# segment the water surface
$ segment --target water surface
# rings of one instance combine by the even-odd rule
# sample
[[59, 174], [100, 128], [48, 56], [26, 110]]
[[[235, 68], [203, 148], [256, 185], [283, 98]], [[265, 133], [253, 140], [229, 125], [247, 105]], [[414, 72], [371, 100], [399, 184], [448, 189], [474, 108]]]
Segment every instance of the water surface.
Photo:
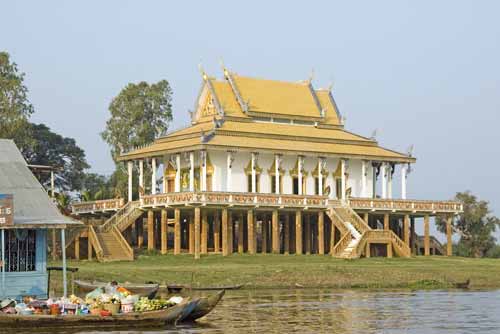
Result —
[[50, 333], [85, 333], [102, 334], [119, 333], [136, 334], [197, 333], [353, 333], [420, 333], [424, 334], [437, 333], [500, 333], [500, 291], [419, 291], [415, 292], [403, 291], [347, 291], [300, 289], [298, 290], [286, 290], [228, 291], [223, 300], [213, 312], [196, 324], [160, 329], [148, 329], [125, 331], [57, 331], [50, 331]]

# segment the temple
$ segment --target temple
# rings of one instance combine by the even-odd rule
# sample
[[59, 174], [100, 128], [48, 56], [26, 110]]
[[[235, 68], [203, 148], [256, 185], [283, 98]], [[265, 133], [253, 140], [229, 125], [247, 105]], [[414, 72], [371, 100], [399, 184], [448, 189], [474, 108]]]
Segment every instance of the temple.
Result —
[[[128, 198], [73, 204], [73, 212], [87, 222], [88, 229], [75, 239], [87, 237], [88, 255], [103, 259], [133, 259], [134, 248], [160, 249], [163, 254], [190, 252], [198, 259], [201, 254], [220, 253], [227, 255], [234, 253], [329, 254], [343, 259], [375, 256], [391, 256], [409, 257], [420, 249], [420, 239], [415, 232], [415, 224], [422, 219], [424, 225], [423, 248], [424, 256], [431, 253], [430, 217], [441, 214], [447, 217], [447, 248], [443, 253], [451, 255], [451, 219], [462, 210], [460, 203], [450, 201], [414, 200], [407, 198], [407, 178], [416, 157], [382, 147], [375, 139], [361, 136], [345, 130], [343, 119], [330, 89], [315, 89], [310, 81], [286, 82], [241, 76], [223, 67], [223, 79], [218, 80], [202, 72], [202, 84], [191, 117], [191, 125], [162, 136], [149, 145], [121, 153], [119, 160], [126, 164], [128, 172]], [[401, 173], [400, 184], [393, 184], [394, 173]], [[394, 198], [394, 187], [400, 187], [400, 198]], [[79, 257], [80, 245], [75, 245], [75, 256]]]

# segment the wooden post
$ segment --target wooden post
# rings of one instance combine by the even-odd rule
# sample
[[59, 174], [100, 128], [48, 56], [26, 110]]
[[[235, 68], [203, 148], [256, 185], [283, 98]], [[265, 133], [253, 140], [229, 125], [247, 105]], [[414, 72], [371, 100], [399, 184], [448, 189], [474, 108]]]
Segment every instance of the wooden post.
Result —
[[404, 241], [407, 246], [410, 247], [410, 217], [409, 215], [405, 215], [403, 225]]
[[388, 258], [392, 258], [393, 256], [392, 248], [392, 244], [389, 242], [387, 245], [387, 256]]
[[363, 214], [363, 218], [366, 224], [369, 224], [369, 214], [370, 213], [366, 212]]
[[429, 225], [429, 215], [425, 215], [424, 218], [424, 254], [425, 256], [429, 256], [430, 254], [430, 244]]
[[389, 214], [385, 213], [387, 214], [384, 214], [384, 230], [390, 230], [389, 219]]
[[244, 252], [244, 230], [243, 213], [240, 213], [238, 217], [238, 252], [239, 254], [243, 254]]
[[144, 240], [143, 233], [143, 229], [144, 219], [141, 215], [141, 218], [137, 221], [136, 222], [137, 240], [137, 244], [138, 248], [142, 248]]
[[366, 258], [370, 258], [371, 256], [371, 250], [370, 243], [368, 242], [366, 243], [365, 256]]
[[75, 258], [76, 260], [80, 260], [80, 236], [78, 235], [75, 237], [74, 244]]
[[302, 254], [302, 213], [299, 209], [296, 212], [296, 216], [295, 227], [296, 225], [295, 234], [296, 254]]
[[452, 256], [452, 227], [453, 217], [448, 215], [446, 223], [447, 242], [447, 246], [446, 255], [448, 256]]
[[319, 210], [318, 215], [318, 254], [323, 255], [324, 255], [325, 251], [325, 245], [324, 216], [324, 212]]
[[162, 208], [161, 213], [161, 254], [167, 254], [167, 236], [168, 238], [167, 231], [168, 231], [167, 220], [168, 219], [167, 214], [167, 210]]
[[56, 233], [56, 229], [52, 229], [52, 260], [56, 260], [57, 258], [57, 248]]
[[214, 242], [214, 251], [215, 253], [219, 253], [221, 248], [220, 245], [220, 239], [221, 227], [220, 218], [218, 210], [215, 210], [214, 217], [214, 236], [213, 234]]
[[201, 236], [201, 253], [204, 254], [208, 254], [208, 230], [209, 228], [208, 223], [207, 210], [203, 210], [201, 214], [202, 215]]
[[152, 250], [155, 248], [154, 243], [154, 214], [153, 210], [148, 210], [147, 218], [148, 238], [148, 250]]
[[229, 253], [229, 234], [228, 236], [229, 229], [228, 224], [229, 226], [228, 217], [228, 211], [225, 207], [223, 210], [222, 208], [222, 250], [223, 256], [227, 256]]
[[278, 211], [276, 208], [272, 213], [272, 253], [277, 254], [281, 253], [280, 252], [280, 248], [279, 229], [279, 216]]
[[305, 214], [304, 216], [305, 234], [305, 249], [306, 255], [310, 255], [311, 253], [311, 225], [310, 216], [309, 214]]
[[287, 255], [289, 254], [290, 250], [290, 225], [289, 216], [288, 212], [285, 212], [284, 217], [284, 254]]
[[199, 259], [200, 257], [200, 208], [195, 206], [194, 211], [194, 243], [195, 241], [194, 250], [194, 255], [195, 259]]
[[331, 224], [330, 239], [330, 255], [334, 256], [335, 239], [336, 227], [332, 220]]
[[229, 254], [233, 254], [234, 250], [234, 224], [232, 212], [228, 212], [228, 250]]
[[195, 242], [195, 238], [194, 217], [192, 212], [190, 212], [189, 215], [188, 227], [189, 241], [189, 254], [194, 254]]
[[256, 252], [256, 247], [255, 228], [254, 211], [250, 208], [247, 212], [247, 227], [248, 231], [247, 234], [248, 242], [247, 240], [248, 248], [248, 253], [251, 254], [255, 254]]
[[268, 228], [267, 215], [265, 214], [264, 213], [261, 227], [262, 229], [261, 235], [262, 237], [262, 253], [267, 253], [267, 248], [268, 240], [267, 242], [268, 236]]
[[415, 235], [416, 237], [415, 230], [415, 219], [412, 217], [410, 217], [410, 243], [411, 251], [412, 255], [417, 255], [416, 248], [416, 244]]
[[88, 248], [87, 256], [89, 261], [93, 260], [92, 259], [92, 253], [93, 251], [92, 244], [90, 236], [90, 233], [87, 232], [87, 250]]
[[181, 252], [181, 213], [179, 208], [175, 208], [174, 211], [174, 255], [179, 255]]

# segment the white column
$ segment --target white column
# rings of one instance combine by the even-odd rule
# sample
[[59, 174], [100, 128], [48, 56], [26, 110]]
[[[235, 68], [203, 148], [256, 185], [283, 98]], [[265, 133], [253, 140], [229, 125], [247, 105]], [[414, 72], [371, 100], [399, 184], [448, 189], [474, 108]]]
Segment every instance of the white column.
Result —
[[275, 192], [276, 194], [280, 194], [280, 168], [281, 158], [279, 154], [276, 154], [275, 157], [275, 181], [276, 179], [275, 186]]
[[403, 164], [401, 170], [401, 197], [402, 199], [406, 199], [407, 197], [407, 165], [405, 164]]
[[302, 173], [303, 167], [303, 158], [304, 157], [300, 156], [298, 158], [298, 191], [299, 195], [302, 195], [303, 193], [302, 184], [303, 186], [303, 177]]
[[385, 162], [381, 164], [380, 170], [382, 187], [382, 198], [385, 199], [387, 198], [387, 166]]
[[54, 198], [55, 194], [55, 183], [54, 172], [55, 171], [51, 170], [51, 197]]
[[140, 160], [139, 161], [139, 185], [144, 191], [144, 160], [142, 159]]
[[228, 151], [227, 154], [227, 191], [230, 192], [232, 191], [232, 164], [234, 160], [233, 153], [234, 152]]
[[152, 170], [151, 183], [151, 192], [153, 195], [156, 194], [156, 173], [157, 167], [156, 162], [156, 158], [153, 157], [151, 161]]
[[206, 166], [207, 156], [207, 152], [204, 150], [202, 150], [200, 154], [201, 154], [201, 191], [207, 191], [207, 170]]
[[362, 161], [362, 167], [361, 174], [362, 178], [361, 183], [361, 197], [365, 198], [366, 196], [367, 198], [367, 161], [363, 160]]
[[322, 169], [323, 159], [324, 158], [320, 157], [318, 159], [318, 193], [321, 197], [323, 194], [323, 186]]
[[251, 186], [252, 193], [255, 193], [256, 191], [256, 162], [255, 164], [256, 157], [256, 153], [253, 153], [252, 151], [251, 158], [251, 168], [252, 188]]
[[63, 297], [67, 298], [67, 283], [66, 256], [66, 252], [65, 233], [65, 228], [61, 229], [61, 239], [62, 257], [63, 277]]
[[132, 161], [128, 161], [127, 163], [128, 173], [128, 201], [131, 202], [132, 200], [132, 177], [133, 167], [133, 163]]
[[345, 159], [341, 159], [341, 199], [344, 200], [346, 199], [346, 163]]
[[392, 165], [388, 164], [387, 173], [387, 197], [388, 199], [392, 199], [392, 177], [393, 179], [392, 170]]
[[180, 181], [181, 173], [181, 159], [180, 154], [176, 154], [176, 166], [175, 185], [175, 192], [180, 192], [181, 190], [181, 179]]
[[189, 155], [190, 164], [189, 183], [189, 189], [192, 193], [194, 190], [194, 152], [190, 152]]

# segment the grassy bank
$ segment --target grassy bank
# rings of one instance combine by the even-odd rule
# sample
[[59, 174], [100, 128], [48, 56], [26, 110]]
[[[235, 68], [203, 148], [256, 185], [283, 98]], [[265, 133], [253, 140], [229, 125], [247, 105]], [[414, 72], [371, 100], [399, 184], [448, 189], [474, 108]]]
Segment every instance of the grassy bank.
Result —
[[[215, 285], [245, 284], [247, 289], [262, 288], [316, 287], [327, 288], [402, 288], [414, 289], [451, 287], [452, 282], [460, 282], [470, 278], [472, 288], [500, 288], [500, 261], [492, 259], [475, 259], [452, 257], [419, 257], [407, 259], [397, 258], [390, 259], [382, 258], [373, 258], [350, 261], [346, 260], [334, 259], [328, 256], [289, 256], [269, 255], [235, 255], [227, 257], [211, 255], [196, 261], [189, 255], [174, 256], [142, 255], [134, 262], [122, 262], [100, 263], [92, 261], [69, 261], [68, 266], [79, 267], [79, 272], [74, 276], [81, 279], [109, 281], [111, 280], [135, 282], [155, 281], [163, 284], [168, 283], [189, 284], [206, 286]], [[60, 287], [61, 275], [56, 273], [53, 277], [52, 285]], [[61, 265], [58, 261], [49, 265]]]

